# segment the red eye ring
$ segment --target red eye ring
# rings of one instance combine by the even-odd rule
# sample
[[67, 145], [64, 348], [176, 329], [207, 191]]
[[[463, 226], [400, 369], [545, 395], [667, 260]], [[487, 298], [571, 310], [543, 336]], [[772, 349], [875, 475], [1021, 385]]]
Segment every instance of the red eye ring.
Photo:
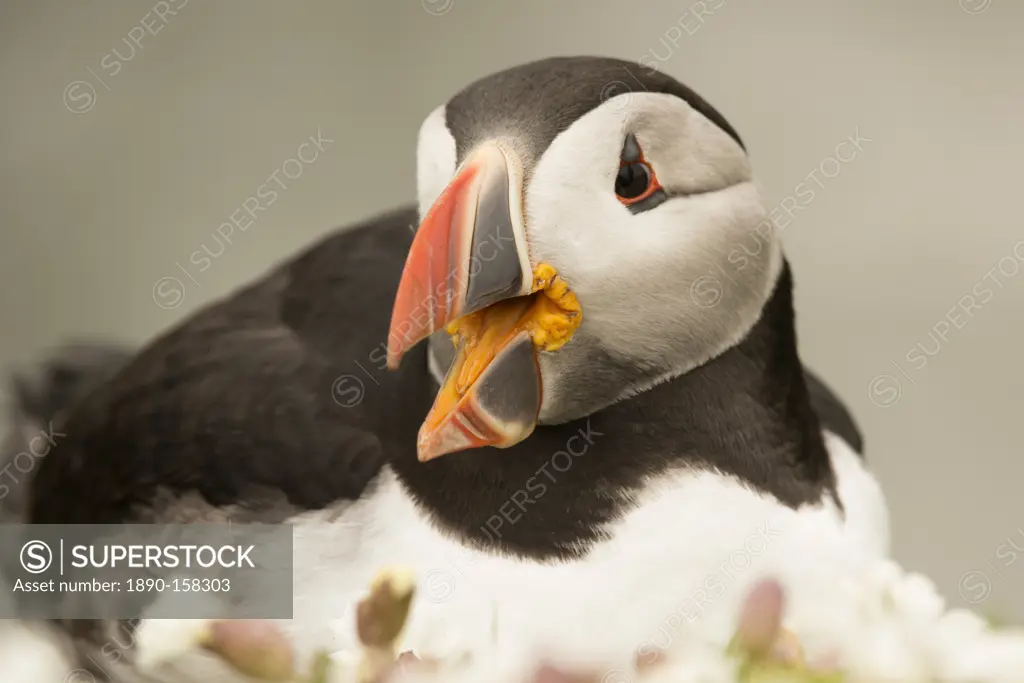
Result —
[[643, 201], [663, 189], [651, 164], [647, 161], [643, 152], [634, 135], [630, 133], [626, 138], [620, 158], [620, 164], [615, 181], [616, 196], [623, 205], [628, 207]]
[[662, 188], [652, 167], [641, 157], [639, 161], [627, 162], [620, 162], [620, 166], [616, 181], [616, 196], [623, 205], [629, 206], [645, 200]]

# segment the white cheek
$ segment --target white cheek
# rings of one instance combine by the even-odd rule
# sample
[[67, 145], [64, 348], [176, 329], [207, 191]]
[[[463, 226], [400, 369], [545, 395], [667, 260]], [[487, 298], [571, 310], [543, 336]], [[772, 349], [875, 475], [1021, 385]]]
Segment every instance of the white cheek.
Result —
[[456, 142], [447, 127], [445, 115], [445, 106], [443, 105], [434, 110], [424, 121], [419, 132], [417, 151], [417, 193], [420, 215], [423, 216], [443, 190], [454, 174], [456, 166]]
[[[678, 98], [649, 94], [633, 96], [632, 111], [600, 107], [581, 118], [554, 140], [536, 166], [527, 195], [527, 222], [533, 259], [551, 263], [575, 290], [583, 308], [583, 327], [607, 349], [622, 355], [688, 368], [705, 361], [737, 342], [757, 319], [772, 288], [781, 260], [773, 234], [763, 256], [738, 266], [729, 257], [764, 218], [763, 202], [754, 183], [746, 155], [734, 140]], [[623, 135], [627, 129], [634, 132], [663, 185], [681, 194], [648, 211], [633, 215], [615, 198], [614, 181]]]
[[[544, 247], [545, 257], [566, 276], [584, 307], [584, 320], [603, 323], [601, 333], [606, 342], [612, 345], [622, 331], [633, 344], [632, 329], [641, 324], [650, 332], [662, 328], [677, 334], [678, 317], [688, 317], [691, 324], [727, 320], [729, 313], [742, 310], [747, 299], [757, 309], [772, 266], [768, 258], [729, 262], [738, 245], [765, 216], [759, 193], [753, 184], [745, 183], [714, 193], [687, 198], [672, 199], [649, 212], [633, 215], [618, 206], [594, 206], [605, 202], [579, 202], [587, 208], [572, 219], [585, 221], [579, 240], [559, 241], [559, 248]], [[719, 310], [713, 294], [701, 298], [701, 287], [716, 288], [737, 307]], [[770, 257], [775, 244], [762, 253]]]
[[[700, 194], [750, 181], [750, 164], [741, 147], [731, 137], [676, 96], [641, 92], [611, 99], [585, 115], [556, 137], [537, 163], [527, 193], [526, 210], [531, 253], [536, 260], [546, 260], [576, 278], [585, 277], [585, 271], [597, 270], [610, 277], [623, 270], [621, 261], [632, 259], [638, 263], [670, 254], [678, 257], [678, 250], [691, 245], [679, 221], [686, 221], [686, 205], [672, 201], [643, 214], [633, 215], [615, 198], [614, 187], [624, 133], [635, 133], [647, 160], [652, 164], [662, 184], [672, 194]], [[608, 269], [616, 261], [621, 267]]]
[[[556, 138], [535, 168], [527, 190], [525, 203], [526, 223], [531, 255], [535, 262], [546, 261], [562, 272], [578, 271], [582, 260], [599, 267], [607, 264], [603, 258], [611, 253], [594, 249], [594, 239], [615, 238], [614, 224], [630, 214], [615, 197], [614, 183], [622, 134], [602, 134], [591, 138], [588, 144], [572, 144], [576, 135]], [[606, 122], [620, 130], [625, 126], [622, 122]], [[586, 122], [585, 116], [573, 126]]]

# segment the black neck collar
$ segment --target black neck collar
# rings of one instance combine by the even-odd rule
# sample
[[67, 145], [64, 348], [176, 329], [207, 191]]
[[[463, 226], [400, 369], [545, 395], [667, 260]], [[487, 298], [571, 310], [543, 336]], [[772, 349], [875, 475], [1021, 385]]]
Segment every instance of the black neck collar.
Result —
[[812, 409], [797, 349], [791, 291], [791, 274], [786, 264], [761, 317], [741, 343], [701, 367], [584, 418], [557, 426], [540, 426], [526, 441], [506, 450], [489, 449], [452, 454], [427, 463], [418, 463], [408, 435], [395, 433], [388, 447], [397, 476], [442, 527], [475, 546], [540, 559], [556, 559], [580, 556], [603, 535], [605, 525], [623, 514], [646, 477], [678, 467], [709, 468], [734, 477], [794, 508], [835, 492], [835, 481], [816, 415]]

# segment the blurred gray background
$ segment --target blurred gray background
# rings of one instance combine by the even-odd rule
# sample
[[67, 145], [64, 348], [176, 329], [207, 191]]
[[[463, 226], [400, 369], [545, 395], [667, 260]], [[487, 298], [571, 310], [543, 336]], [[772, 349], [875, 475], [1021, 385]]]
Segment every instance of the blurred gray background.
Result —
[[[851, 404], [867, 437], [868, 455], [890, 500], [896, 556], [907, 567], [929, 573], [951, 601], [1024, 622], [1024, 463], [1019, 432], [1024, 414], [1024, 374], [1019, 354], [1024, 326], [1024, 225], [1021, 217], [1020, 160], [1024, 154], [1023, 4], [1009, 0], [803, 1], [768, 3], [754, 0], [550, 1], [411, 0], [310, 2], [146, 0], [109, 2], [24, 0], [0, 5], [0, 79], [3, 95], [0, 224], [0, 364], [31, 362], [44, 348], [73, 337], [141, 342], [338, 226], [414, 198], [414, 143], [420, 119], [468, 81], [507, 66], [548, 55], [587, 53], [617, 56], [660, 68], [696, 89], [726, 115], [746, 141], [770, 208], [811, 187], [815, 198], [784, 225], [784, 238], [795, 273], [802, 354]], [[271, 207], [207, 264], [190, 259], [203, 246], [220, 251], [212, 236], [275, 172], [284, 185]], [[286, 162], [317, 131], [327, 140], [310, 163]], [[851, 160], [836, 161], [836, 145], [859, 133], [862, 147]]]

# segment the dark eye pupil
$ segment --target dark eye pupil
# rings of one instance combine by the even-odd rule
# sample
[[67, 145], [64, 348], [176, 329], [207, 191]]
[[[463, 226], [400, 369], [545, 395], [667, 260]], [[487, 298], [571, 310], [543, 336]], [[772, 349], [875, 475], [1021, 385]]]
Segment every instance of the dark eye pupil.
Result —
[[616, 177], [615, 190], [617, 195], [625, 199], [631, 199], [643, 195], [647, 190], [650, 184], [650, 176], [646, 165], [642, 163], [634, 163], [621, 166]]

